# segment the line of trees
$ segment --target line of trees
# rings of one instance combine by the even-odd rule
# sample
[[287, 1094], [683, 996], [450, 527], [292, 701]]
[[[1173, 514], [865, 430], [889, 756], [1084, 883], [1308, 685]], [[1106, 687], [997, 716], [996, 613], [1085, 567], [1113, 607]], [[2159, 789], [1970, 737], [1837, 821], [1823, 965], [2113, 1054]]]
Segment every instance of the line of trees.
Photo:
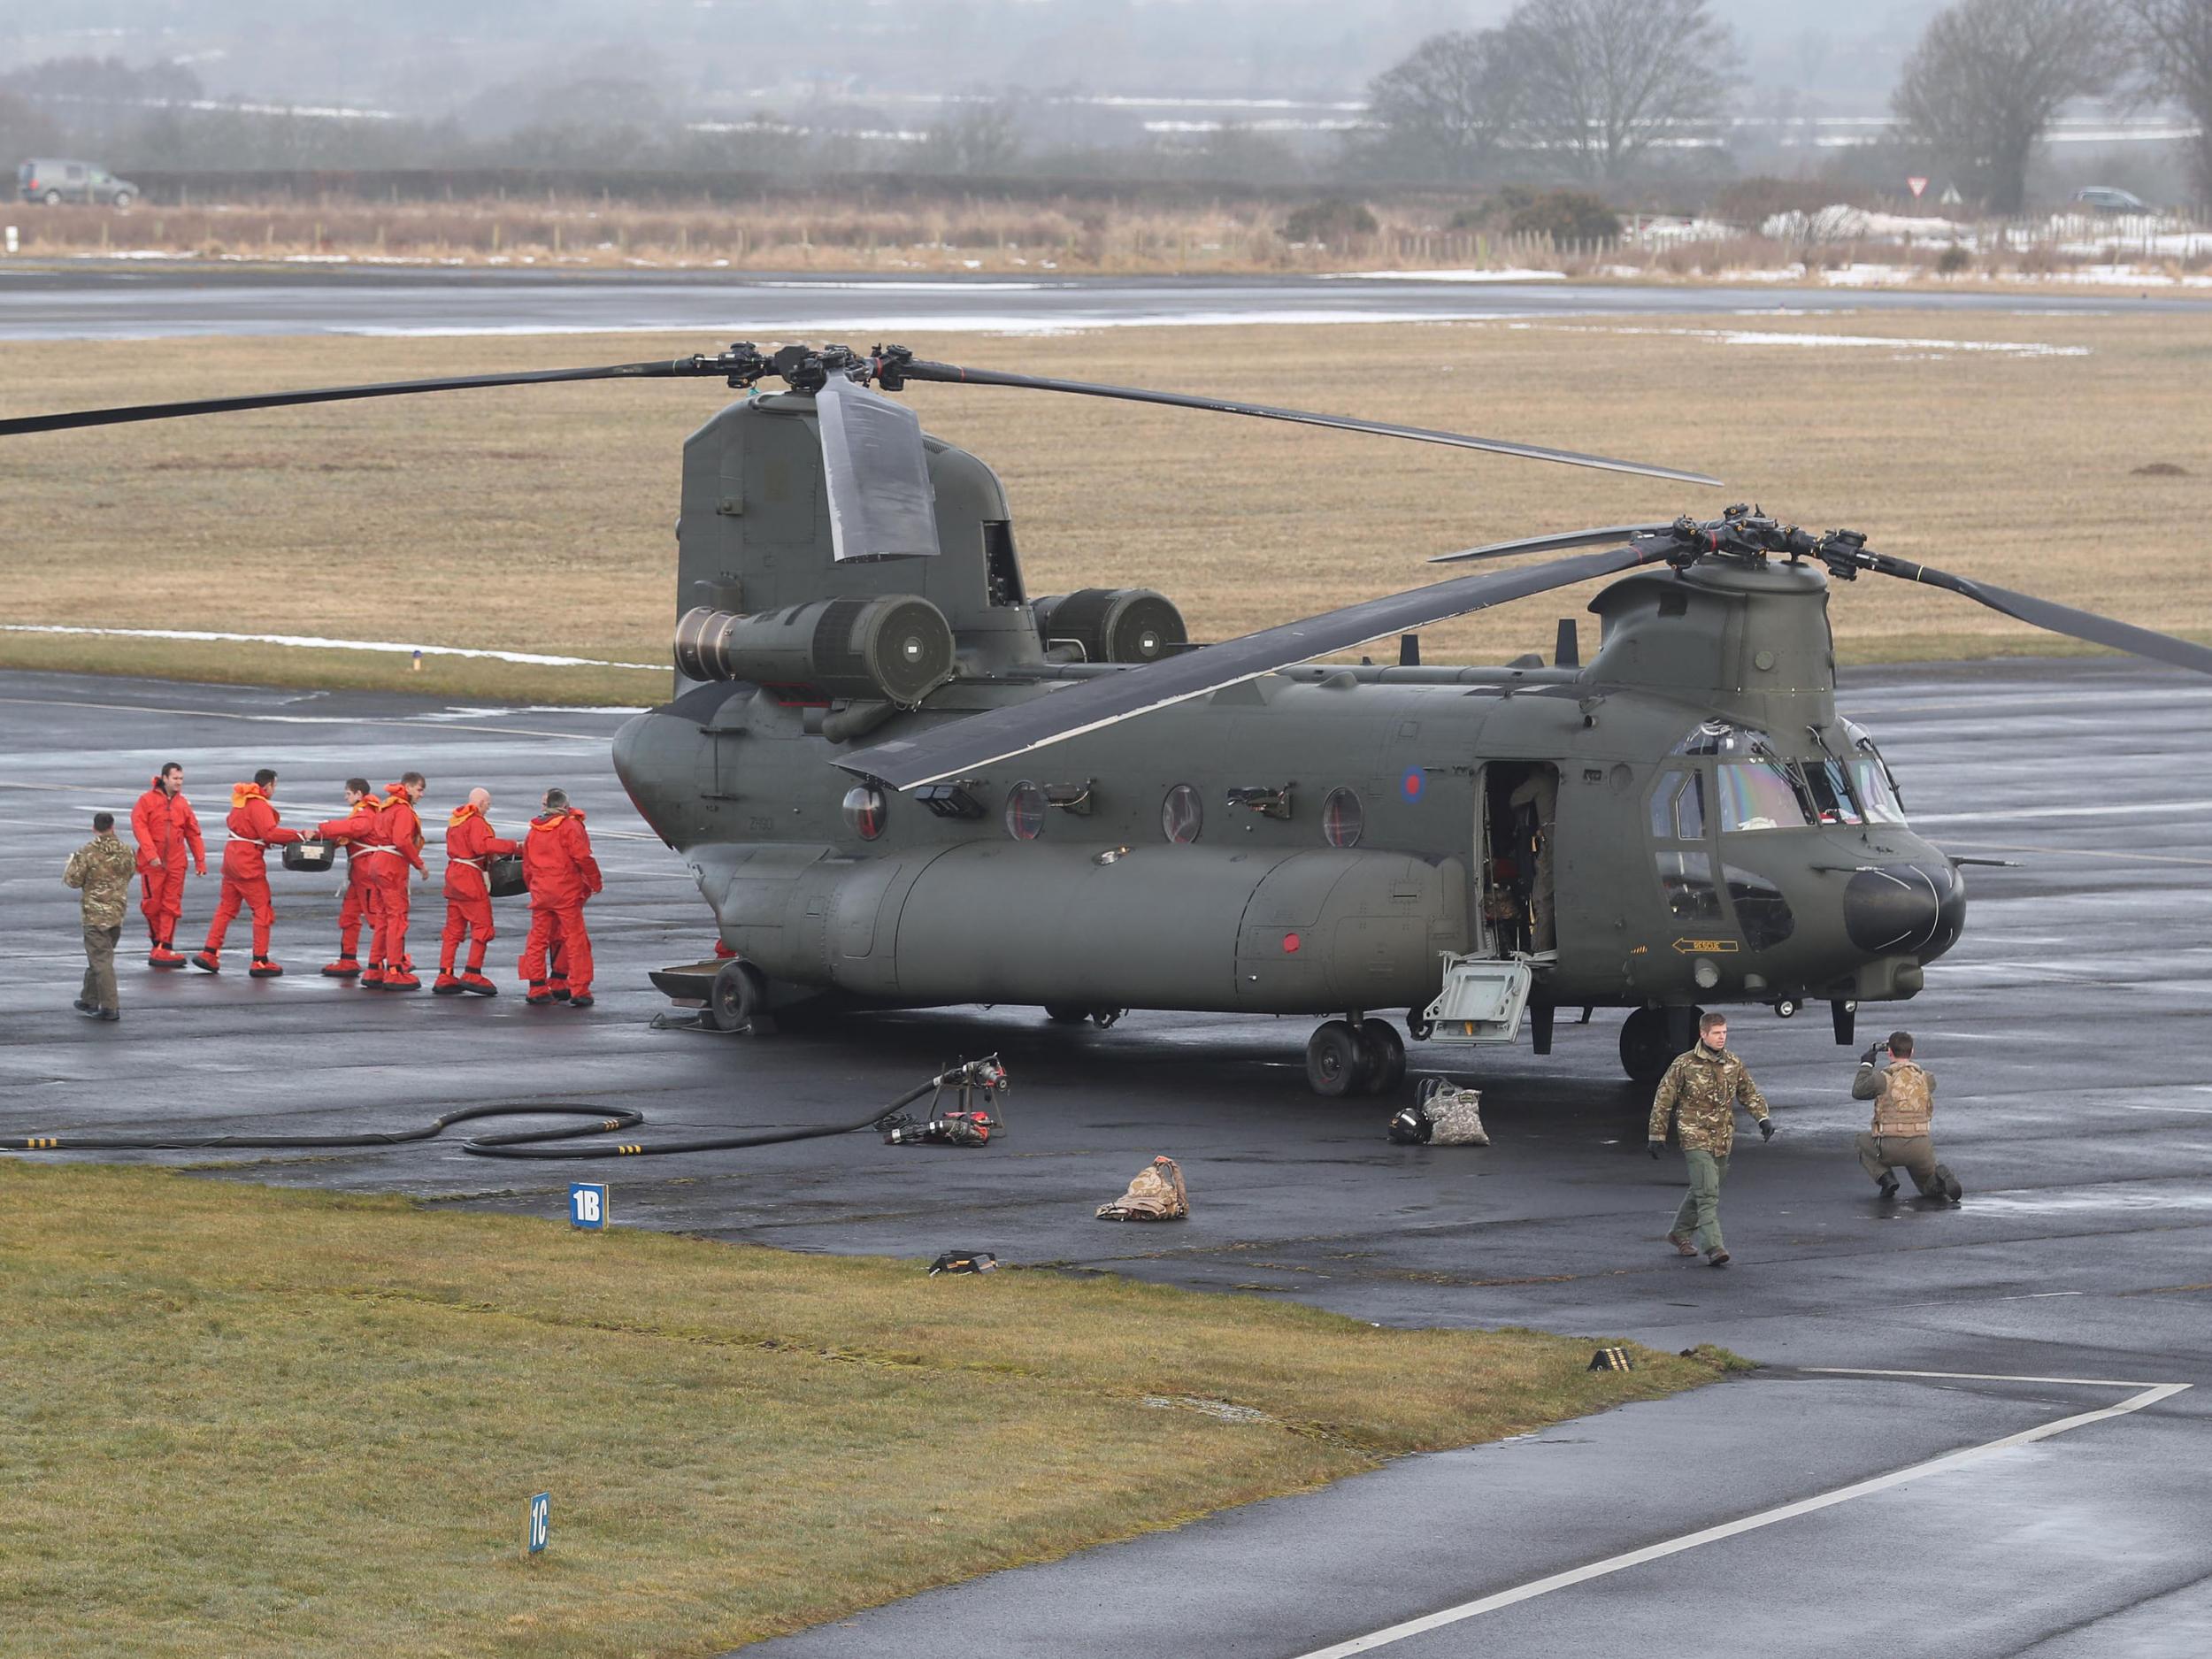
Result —
[[[1725, 136], [1711, 121], [1740, 84], [1733, 39], [1702, 0], [1525, 0], [1496, 27], [1434, 35], [1369, 87], [1373, 129], [1355, 142], [1373, 173], [1409, 180], [1477, 183], [1562, 177], [1614, 191]], [[2000, 214], [2024, 207], [2030, 162], [2059, 111], [2071, 102], [2106, 96], [2181, 105], [2197, 123], [2192, 168], [2198, 199], [2212, 199], [2212, 0], [1959, 0], [1932, 19], [1908, 59], [1892, 101], [1903, 171], [1934, 172]]]

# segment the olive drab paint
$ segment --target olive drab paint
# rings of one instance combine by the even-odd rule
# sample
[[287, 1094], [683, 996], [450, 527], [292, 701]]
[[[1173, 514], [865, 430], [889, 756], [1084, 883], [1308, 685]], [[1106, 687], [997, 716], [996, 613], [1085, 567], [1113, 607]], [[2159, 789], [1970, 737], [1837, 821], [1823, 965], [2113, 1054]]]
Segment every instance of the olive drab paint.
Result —
[[[1964, 887], [1950, 862], [1901, 823], [1811, 822], [1724, 835], [1709, 809], [1688, 838], [1654, 842], [1652, 792], [1694, 771], [1713, 789], [1727, 760], [1684, 752], [1708, 725], [1755, 735], [1780, 764], [1879, 760], [1836, 715], [1827, 574], [1815, 564], [1713, 562], [1630, 573], [1595, 595], [1600, 644], [1580, 668], [1306, 667], [1289, 669], [1082, 734], [920, 792], [887, 792], [863, 820], [846, 809], [855, 781], [833, 764], [858, 736], [909, 731], [1033, 697], [1106, 669], [1049, 648], [1032, 617], [1001, 482], [975, 456], [926, 438], [941, 550], [932, 557], [833, 561], [810, 397], [759, 396], [717, 414], [686, 443], [676, 616], [702, 607], [801, 628], [824, 599], [925, 598], [951, 626], [958, 671], [911, 712], [800, 684], [678, 677], [671, 703], [626, 723], [616, 739], [616, 767], [643, 816], [686, 859], [726, 945], [767, 976], [774, 999], [888, 1007], [979, 1002], [1307, 1014], [1424, 1007], [1438, 991], [1445, 953], [1504, 954], [1516, 942], [1485, 908], [1509, 787], [1540, 767], [1556, 772], [1552, 953], [1538, 963], [1533, 1004], [1655, 1009], [1815, 999], [1868, 1002], [1910, 996], [1962, 924]], [[1908, 872], [1909, 927], [1870, 947], [1846, 922], [1851, 872]], [[1194, 840], [1171, 841], [1163, 817], [1172, 792], [1182, 832], [1194, 791], [1202, 820]], [[1323, 806], [1332, 825], [1357, 821], [1355, 846], [1328, 844]], [[1706, 872], [1668, 888], [1656, 859]], [[1018, 795], [1027, 819], [1010, 833], [1007, 807]]]

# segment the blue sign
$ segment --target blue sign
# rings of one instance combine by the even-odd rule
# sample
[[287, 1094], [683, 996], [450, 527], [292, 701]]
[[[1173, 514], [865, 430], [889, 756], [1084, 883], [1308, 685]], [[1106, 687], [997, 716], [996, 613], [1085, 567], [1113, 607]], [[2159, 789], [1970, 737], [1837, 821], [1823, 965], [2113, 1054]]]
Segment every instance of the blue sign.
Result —
[[531, 1555], [541, 1553], [546, 1548], [549, 1539], [549, 1494], [542, 1493], [531, 1497], [528, 1507], [526, 1536], [527, 1553]]
[[589, 1230], [603, 1230], [605, 1225], [608, 1210], [607, 1188], [603, 1184], [572, 1183], [569, 1194], [572, 1224], [574, 1227]]

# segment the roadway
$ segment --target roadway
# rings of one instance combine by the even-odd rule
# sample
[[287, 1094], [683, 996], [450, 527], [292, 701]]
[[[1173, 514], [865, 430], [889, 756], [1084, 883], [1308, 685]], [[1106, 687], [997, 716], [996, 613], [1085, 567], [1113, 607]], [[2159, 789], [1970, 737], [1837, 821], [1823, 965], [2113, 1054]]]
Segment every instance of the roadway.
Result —
[[0, 340], [147, 338], [184, 335], [473, 334], [694, 330], [713, 337], [921, 336], [949, 331], [1053, 332], [1124, 326], [1455, 320], [1617, 315], [1728, 316], [1779, 312], [2167, 313], [2212, 311], [2212, 296], [2159, 297], [2022, 290], [1918, 291], [1764, 284], [1740, 287], [1309, 277], [864, 277], [712, 272], [619, 273], [331, 267], [296, 270], [89, 262], [73, 266], [0, 266]]
[[[2150, 666], [2078, 661], [1854, 671], [1842, 702], [1885, 741], [1918, 826], [1955, 854], [2020, 859], [2017, 870], [1973, 870], [1968, 933], [1909, 1009], [1865, 1010], [1864, 1033], [1904, 1023], [1942, 1080], [1939, 1147], [1969, 1190], [1963, 1206], [1880, 1205], [1848, 1150], [1864, 1118], [1824, 1017], [1740, 1012], [1733, 1038], [1777, 1107], [1782, 1134], [1740, 1148], [1724, 1206], [1734, 1265], [1716, 1272], [1664, 1246], [1680, 1164], [1645, 1159], [1641, 1096], [1618, 1079], [1613, 1015], [1475, 1063], [1494, 1145], [1485, 1151], [1392, 1147], [1381, 1103], [1318, 1102], [1298, 1075], [1305, 1023], [1135, 1013], [1109, 1032], [1064, 1030], [1018, 1007], [884, 1016], [758, 1041], [653, 1030], [646, 968], [703, 954], [705, 918], [682, 868], [633, 814], [605, 761], [617, 714], [0, 672], [1, 1134], [117, 1132], [161, 1124], [282, 1133], [409, 1126], [464, 1101], [579, 1097], [637, 1105], [655, 1132], [846, 1121], [957, 1055], [1002, 1049], [1014, 1076], [1005, 1139], [979, 1152], [881, 1147], [872, 1136], [599, 1166], [487, 1164], [446, 1145], [234, 1161], [242, 1178], [419, 1194], [557, 1219], [572, 1176], [604, 1171], [618, 1222], [793, 1248], [930, 1257], [946, 1247], [1319, 1305], [1382, 1323], [1537, 1326], [1674, 1348], [1714, 1340], [1762, 1362], [1759, 1372], [1499, 1445], [1403, 1461], [1373, 1474], [1070, 1558], [926, 1594], [767, 1647], [794, 1655], [1060, 1654], [1149, 1643], [1231, 1659], [1295, 1659], [1425, 1618], [1379, 1649], [1397, 1655], [1582, 1654], [1669, 1640], [1719, 1653], [2200, 1655], [2212, 1649], [2212, 1551], [2201, 1486], [2212, 1453], [2212, 985], [2201, 757], [2212, 743], [2212, 685]], [[588, 808], [610, 885], [591, 912], [602, 968], [595, 1010], [529, 1010], [513, 992], [521, 911], [503, 908], [499, 999], [378, 998], [316, 977], [336, 911], [330, 878], [280, 877], [278, 982], [124, 967], [125, 1021], [104, 1027], [69, 1011], [80, 967], [73, 900], [55, 877], [95, 808], [124, 811], [157, 764], [177, 758], [211, 822], [233, 778], [272, 764], [290, 817], [334, 809], [341, 778], [426, 771], [438, 807], [482, 781], [507, 826], [552, 782]], [[1171, 1228], [1117, 1228], [1091, 1216], [1156, 1151], [1182, 1161], [1195, 1213]], [[214, 902], [213, 879], [188, 887], [187, 949]]]

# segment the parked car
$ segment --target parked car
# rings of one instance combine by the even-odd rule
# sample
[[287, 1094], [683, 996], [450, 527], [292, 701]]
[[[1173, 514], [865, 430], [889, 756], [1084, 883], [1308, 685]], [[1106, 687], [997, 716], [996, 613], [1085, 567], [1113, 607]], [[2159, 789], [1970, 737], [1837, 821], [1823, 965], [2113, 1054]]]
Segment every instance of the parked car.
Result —
[[2095, 212], [2123, 214], [2147, 214], [2154, 211], [2145, 202], [2131, 192], [2114, 187], [2091, 186], [2078, 190], [2072, 198], [2074, 204]]
[[19, 195], [23, 200], [51, 206], [65, 203], [107, 204], [122, 208], [130, 205], [141, 193], [131, 180], [117, 178], [97, 164], [68, 159], [37, 158], [23, 163], [19, 171]]

